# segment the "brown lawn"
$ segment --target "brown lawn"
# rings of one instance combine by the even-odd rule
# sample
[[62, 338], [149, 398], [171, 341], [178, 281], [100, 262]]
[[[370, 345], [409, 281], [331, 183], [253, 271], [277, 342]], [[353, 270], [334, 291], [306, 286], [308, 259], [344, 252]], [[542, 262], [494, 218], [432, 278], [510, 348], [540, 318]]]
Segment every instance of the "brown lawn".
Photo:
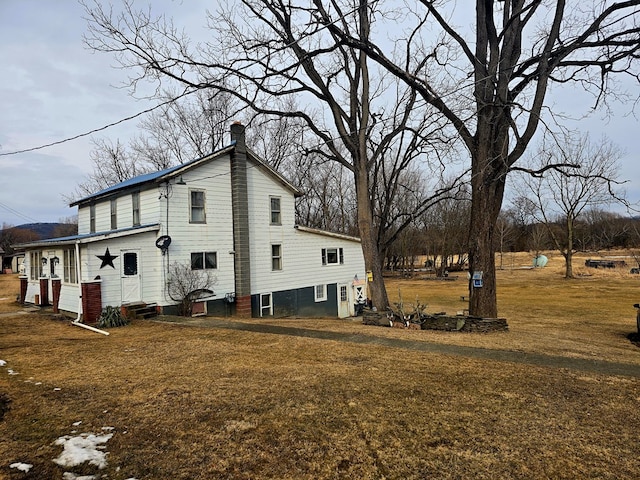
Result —
[[[42, 314], [20, 314], [15, 301], [18, 285], [16, 276], [0, 275], [0, 312], [17, 312], [0, 316], [0, 358], [8, 363], [0, 368], [0, 413], [7, 397], [10, 401], [0, 425], [0, 478], [62, 479], [65, 472], [114, 479], [537, 479], [633, 479], [639, 476], [640, 387], [637, 379], [425, 353], [373, 345], [141, 321], [112, 331], [107, 338]], [[559, 260], [553, 256], [549, 266], [541, 270], [508, 269], [499, 273], [500, 314], [509, 320], [510, 332], [485, 335], [402, 330], [363, 326], [356, 320], [273, 319], [272, 323], [426, 341], [600, 359], [640, 365], [640, 350], [625, 337], [635, 330], [635, 310], [640, 277], [617, 271], [604, 272], [577, 268], [584, 276], [575, 280], [563, 280]], [[389, 280], [389, 292], [411, 303], [416, 295], [434, 311], [454, 312], [465, 307], [459, 296], [466, 294], [466, 276], [455, 281]], [[63, 452], [54, 442], [63, 435], [114, 433], [105, 446], [107, 466], [102, 470], [87, 464], [63, 468], [52, 461]], [[34, 465], [27, 474], [9, 466], [18, 462]], [[513, 258], [514, 268], [529, 261], [526, 257]]]

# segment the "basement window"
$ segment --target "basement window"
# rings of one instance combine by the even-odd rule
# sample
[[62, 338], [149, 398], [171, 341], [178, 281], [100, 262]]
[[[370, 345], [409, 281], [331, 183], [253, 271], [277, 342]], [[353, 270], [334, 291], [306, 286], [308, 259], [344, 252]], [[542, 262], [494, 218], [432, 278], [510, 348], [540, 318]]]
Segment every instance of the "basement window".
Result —
[[273, 314], [272, 296], [271, 292], [266, 294], [260, 294], [260, 317], [268, 316], [272, 316]]
[[317, 285], [314, 287], [315, 295], [315, 302], [327, 301], [327, 290], [326, 285], [322, 284], [324, 285]]

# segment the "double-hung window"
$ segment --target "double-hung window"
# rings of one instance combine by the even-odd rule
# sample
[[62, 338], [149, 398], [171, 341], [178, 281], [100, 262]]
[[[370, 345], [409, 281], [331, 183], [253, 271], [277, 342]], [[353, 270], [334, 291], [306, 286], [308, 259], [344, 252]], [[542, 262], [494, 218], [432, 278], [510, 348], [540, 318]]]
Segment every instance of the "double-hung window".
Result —
[[110, 222], [111, 230], [113, 230], [117, 229], [117, 199], [111, 199], [110, 202]]
[[270, 199], [270, 225], [281, 225], [281, 198], [272, 196]]
[[279, 244], [271, 245], [272, 263], [272, 270], [277, 271], [282, 270], [282, 246]]
[[96, 208], [95, 204], [91, 204], [89, 207], [89, 225], [90, 233], [95, 233], [96, 231]]
[[327, 301], [327, 290], [326, 285], [322, 284], [323, 285], [316, 285], [314, 288], [314, 292], [315, 302]]
[[260, 315], [261, 317], [273, 315], [273, 310], [272, 295], [270, 292], [265, 294], [260, 294]]
[[132, 195], [132, 226], [140, 226], [140, 196], [139, 192], [133, 192]]
[[190, 223], [206, 223], [205, 208], [205, 191], [201, 190], [190, 190]]
[[191, 270], [216, 269], [217, 267], [217, 252], [195, 252], [191, 254]]
[[322, 248], [322, 265], [331, 265], [344, 264], [344, 259], [343, 248]]

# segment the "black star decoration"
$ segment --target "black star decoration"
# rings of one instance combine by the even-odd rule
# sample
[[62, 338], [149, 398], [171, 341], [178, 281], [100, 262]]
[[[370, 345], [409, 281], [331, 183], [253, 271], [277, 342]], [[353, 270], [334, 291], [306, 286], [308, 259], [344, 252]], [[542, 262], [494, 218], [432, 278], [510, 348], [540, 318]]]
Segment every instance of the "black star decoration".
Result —
[[106, 266], [110, 266], [115, 269], [115, 267], [113, 263], [113, 260], [119, 256], [114, 256], [110, 254], [109, 249], [110, 248], [106, 248], [106, 251], [104, 255], [96, 255], [102, 262], [100, 269], [104, 268]]

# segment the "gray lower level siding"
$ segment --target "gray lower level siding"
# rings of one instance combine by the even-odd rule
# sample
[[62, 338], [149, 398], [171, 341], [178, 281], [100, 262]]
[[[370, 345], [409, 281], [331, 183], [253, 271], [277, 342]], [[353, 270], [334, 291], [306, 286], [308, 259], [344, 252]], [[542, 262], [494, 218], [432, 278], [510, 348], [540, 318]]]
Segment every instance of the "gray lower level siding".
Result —
[[[314, 287], [310, 287], [274, 292], [272, 292], [273, 317], [287, 317], [291, 316], [306, 317], [338, 317], [337, 290], [337, 283], [327, 284], [327, 300], [319, 302], [315, 302], [315, 291]], [[252, 295], [252, 317], [260, 317], [260, 295]]]

